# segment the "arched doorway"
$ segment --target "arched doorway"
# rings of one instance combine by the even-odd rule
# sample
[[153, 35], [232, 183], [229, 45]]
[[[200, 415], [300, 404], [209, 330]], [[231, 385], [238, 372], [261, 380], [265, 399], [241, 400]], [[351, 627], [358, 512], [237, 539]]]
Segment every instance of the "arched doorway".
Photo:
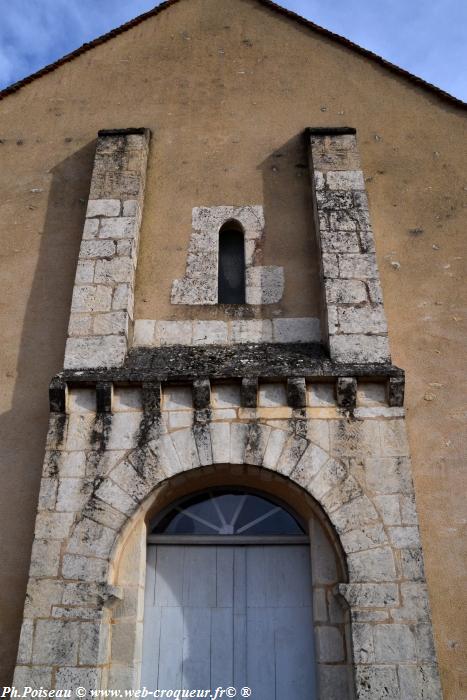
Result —
[[174, 503], [157, 515], [148, 528], [148, 543], [143, 641], [142, 686], [152, 689], [209, 689], [235, 687], [238, 694], [246, 686], [256, 700], [316, 699], [314, 636], [313, 632], [311, 559], [307, 524], [285, 505], [268, 494], [236, 487], [218, 487], [190, 495]]

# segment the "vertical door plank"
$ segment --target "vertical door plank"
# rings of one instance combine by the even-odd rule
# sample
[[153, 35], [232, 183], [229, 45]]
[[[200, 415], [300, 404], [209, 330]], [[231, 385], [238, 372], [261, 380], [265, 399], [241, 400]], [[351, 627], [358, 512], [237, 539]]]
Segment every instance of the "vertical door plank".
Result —
[[147, 557], [145, 587], [145, 606], [143, 630], [142, 673], [142, 685], [150, 689], [157, 689], [157, 678], [159, 650], [158, 646], [160, 633], [160, 609], [154, 606], [155, 594], [155, 578], [157, 555], [157, 546], [148, 546], [147, 551]]
[[183, 636], [183, 657], [182, 688], [201, 689], [210, 687], [211, 671], [211, 611], [209, 607], [185, 607], [183, 611]]

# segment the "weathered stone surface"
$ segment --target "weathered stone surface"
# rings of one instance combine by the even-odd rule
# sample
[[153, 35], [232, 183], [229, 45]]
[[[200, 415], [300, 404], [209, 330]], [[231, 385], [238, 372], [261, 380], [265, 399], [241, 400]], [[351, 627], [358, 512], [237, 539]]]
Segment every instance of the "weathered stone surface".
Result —
[[336, 386], [336, 393], [337, 405], [341, 408], [348, 411], [353, 411], [356, 405], [357, 395], [357, 382], [355, 378], [340, 377], [337, 381]]
[[342, 662], [344, 659], [344, 648], [342, 634], [339, 629], [333, 626], [325, 625], [317, 625], [315, 631], [315, 636], [317, 644], [317, 658], [318, 662]]
[[356, 679], [358, 691], [358, 700], [402, 700], [406, 700], [405, 696], [400, 695], [399, 685], [397, 672], [395, 665], [356, 665]]
[[349, 554], [348, 559], [349, 575], [351, 582], [377, 581], [394, 581], [396, 577], [396, 573], [394, 559], [392, 551], [389, 547], [380, 547], [361, 552], [357, 552]]

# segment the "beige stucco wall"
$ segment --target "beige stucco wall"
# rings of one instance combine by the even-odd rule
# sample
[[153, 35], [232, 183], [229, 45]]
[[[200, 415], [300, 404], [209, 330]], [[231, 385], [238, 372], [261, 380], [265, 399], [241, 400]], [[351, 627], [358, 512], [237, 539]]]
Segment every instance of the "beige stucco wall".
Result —
[[[9, 682], [22, 610], [47, 420], [47, 387], [50, 377], [61, 369], [70, 299], [92, 165], [95, 133], [102, 127], [147, 126], [153, 130], [137, 284], [136, 312], [137, 318], [181, 318], [195, 311], [169, 305], [171, 279], [183, 276], [193, 205], [264, 204], [267, 229], [263, 264], [285, 265], [286, 289], [282, 303], [265, 311], [286, 316], [316, 315], [318, 290], [303, 132], [307, 125], [350, 125], [356, 127], [369, 196], [394, 361], [407, 370], [407, 406], [414, 475], [438, 652], [446, 699], [460, 698], [465, 657], [465, 537], [465, 480], [461, 437], [463, 399], [462, 341], [466, 337], [461, 314], [463, 235], [462, 203], [466, 186], [462, 149], [465, 112], [347, 49], [251, 1], [186, 0], [29, 85], [0, 102], [0, 220], [1, 224], [0, 299], [2, 337], [0, 417], [2, 481], [0, 516], [0, 618], [3, 628], [0, 638], [1, 682]], [[199, 317], [213, 318], [218, 310], [209, 309]]]

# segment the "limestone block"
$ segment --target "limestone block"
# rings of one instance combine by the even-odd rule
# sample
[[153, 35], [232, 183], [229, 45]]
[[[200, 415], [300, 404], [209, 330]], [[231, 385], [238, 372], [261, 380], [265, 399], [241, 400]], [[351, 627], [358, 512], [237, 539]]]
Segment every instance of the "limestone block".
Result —
[[103, 664], [107, 662], [109, 647], [109, 625], [99, 621], [97, 622], [82, 623], [80, 632], [79, 655], [79, 661], [80, 665], [88, 665]]
[[136, 472], [131, 462], [126, 460], [120, 462], [114, 467], [110, 473], [112, 480], [134, 500], [140, 502], [147, 495], [148, 485], [144, 479]]
[[178, 456], [178, 457], [182, 470], [186, 470], [198, 467], [200, 464], [195, 440], [191, 429], [184, 430], [178, 430], [171, 434], [171, 438]]
[[134, 217], [109, 217], [111, 218], [102, 219], [100, 225], [98, 235], [99, 239], [110, 239], [133, 238], [135, 235], [137, 222]]
[[105, 257], [113, 257], [116, 253], [116, 246], [114, 240], [83, 240], [80, 247], [79, 256], [81, 260], [88, 259], [97, 259]]
[[17, 655], [17, 664], [27, 664], [31, 662], [32, 655], [33, 635], [33, 621], [29, 619], [24, 619], [22, 624]]
[[131, 515], [135, 510], [137, 506], [137, 501], [135, 500], [123, 490], [115, 483], [111, 479], [107, 478], [101, 484], [95, 493], [97, 498], [107, 503], [120, 512], [127, 515]]
[[372, 547], [379, 546], [387, 544], [387, 537], [382, 525], [378, 524], [379, 525], [368, 526], [361, 529], [353, 530], [343, 534], [341, 537], [341, 541], [345, 551], [349, 553], [366, 550]]
[[346, 477], [348, 473], [348, 466], [341, 462], [335, 460], [330, 458], [320, 470], [315, 477], [312, 478], [308, 485], [307, 490], [320, 502], [324, 495], [334, 487], [342, 482]]
[[33, 663], [57, 665], [65, 664], [70, 665], [76, 665], [78, 656], [79, 633], [80, 627], [79, 623], [71, 621], [45, 620], [38, 620], [36, 623], [36, 629], [32, 654]]
[[35, 539], [33, 543], [31, 557], [30, 570], [29, 575], [32, 577], [53, 577], [57, 576], [59, 567], [61, 542], [60, 540], [47, 540]]
[[309, 444], [291, 474], [291, 476], [296, 482], [305, 487], [327, 462], [330, 455], [316, 444]]
[[193, 432], [197, 448], [200, 466], [204, 466], [212, 464], [213, 459], [212, 456], [211, 433], [210, 435], [209, 425], [195, 422], [193, 426]]
[[313, 619], [314, 623], [320, 622], [324, 622], [328, 621], [327, 601], [326, 594], [326, 590], [323, 588], [316, 588], [316, 586], [313, 590]]
[[99, 227], [99, 223], [100, 223], [98, 219], [86, 219], [83, 229], [83, 235], [82, 237], [84, 241], [90, 239], [97, 238]]
[[373, 639], [373, 625], [354, 623], [352, 625], [352, 635], [353, 657], [355, 663], [360, 664], [369, 664], [374, 663], [375, 657]]
[[96, 559], [92, 557], [84, 557], [73, 554], [65, 554], [63, 560], [62, 571], [64, 578], [76, 579], [80, 581], [104, 581], [107, 570], [107, 561], [103, 559]]
[[[395, 420], [393, 421], [385, 421], [381, 426], [381, 437], [383, 454], [390, 456], [409, 456], [409, 449], [405, 425], [405, 421], [401, 420]], [[407, 480], [411, 479], [410, 474], [410, 466], [407, 460], [400, 460], [401, 467], [407, 471]]]
[[356, 665], [356, 682], [358, 690], [358, 700], [403, 700], [409, 700], [400, 694], [397, 671], [395, 665], [372, 665]]
[[138, 411], [142, 411], [142, 392], [140, 388], [136, 387], [118, 387], [114, 387], [113, 404], [113, 412], [125, 412], [130, 411], [134, 412]]
[[98, 199], [94, 200], [90, 199], [87, 207], [86, 218], [96, 217], [100, 216], [107, 217], [115, 217], [119, 216], [121, 204], [119, 199]]
[[329, 452], [330, 448], [329, 421], [314, 419], [307, 422], [307, 439], [314, 443], [326, 452]]
[[73, 515], [69, 513], [59, 513], [43, 511], [38, 513], [36, 519], [35, 536], [37, 539], [52, 540], [60, 540], [67, 537], [73, 520]]
[[262, 304], [270, 304], [279, 302], [282, 298], [284, 289], [284, 272], [282, 267], [274, 266], [259, 266], [246, 268], [246, 303], [259, 305]]
[[68, 391], [68, 397], [67, 408], [69, 413], [88, 414], [90, 413], [95, 414], [96, 410], [96, 392], [94, 388], [73, 388]]
[[431, 624], [418, 624], [414, 627], [414, 631], [417, 659], [420, 661], [436, 663], [436, 654]]
[[79, 513], [89, 497], [92, 484], [80, 478], [64, 478], [60, 480], [58, 491], [56, 510], [59, 512], [68, 512]]
[[307, 384], [307, 391], [308, 395], [307, 399], [307, 403], [310, 407], [321, 406], [326, 406], [333, 407], [336, 405], [335, 388], [334, 384]]
[[287, 406], [287, 396], [285, 383], [265, 383], [259, 385], [259, 398], [258, 405], [261, 407], [282, 407]]
[[367, 335], [359, 335], [335, 335], [330, 337], [330, 347], [331, 357], [338, 362], [349, 363], [371, 363], [390, 362], [390, 354], [387, 336]]
[[192, 321], [159, 321], [156, 326], [156, 343], [162, 346], [171, 345], [192, 345]]
[[263, 462], [263, 458], [271, 430], [269, 426], [257, 423], [250, 423], [248, 427], [248, 437], [245, 449], [244, 460], [246, 464], [251, 464], [261, 466]]
[[339, 329], [340, 333], [350, 333], [348, 334], [361, 333], [370, 334], [387, 333], [387, 327], [385, 315], [382, 305], [375, 306], [351, 307], [343, 307], [338, 309]]
[[244, 320], [232, 321], [231, 326], [231, 333], [232, 343], [272, 342], [272, 322], [269, 320], [262, 320], [248, 319]]
[[221, 464], [224, 463], [228, 463], [230, 458], [230, 427], [229, 423], [211, 423], [210, 427], [213, 463]]
[[270, 434], [263, 459], [263, 466], [267, 468], [275, 470], [277, 466], [280, 456], [289, 437], [289, 433], [283, 430], [273, 429]]
[[191, 387], [187, 386], [170, 386], [164, 388], [163, 395], [163, 408], [168, 411], [175, 410], [193, 410], [193, 399]]
[[354, 412], [354, 416], [358, 419], [363, 420], [377, 418], [405, 418], [405, 410], [402, 408], [396, 408], [384, 406], [373, 406], [371, 407], [367, 407], [357, 408]]
[[339, 258], [337, 254], [324, 252], [321, 255], [321, 261], [322, 273], [325, 280], [330, 279], [336, 279], [339, 275]]
[[222, 344], [227, 344], [228, 332], [227, 323], [220, 321], [193, 321], [193, 334], [192, 339], [193, 345]]
[[75, 284], [80, 285], [86, 285], [92, 283], [94, 278], [95, 261], [91, 260], [78, 260], [75, 278]]
[[106, 447], [107, 450], [125, 450], [136, 446], [138, 433], [139, 432], [142, 418], [141, 414], [137, 412], [121, 412], [113, 414], [110, 433]]
[[86, 466], [86, 456], [85, 452], [69, 452], [67, 453], [63, 453], [59, 473], [62, 478], [69, 477], [75, 477], [77, 478], [85, 476]]
[[[323, 253], [360, 253], [360, 242], [357, 233], [353, 230], [321, 230], [320, 237], [320, 245]], [[353, 223], [354, 229], [356, 225]]]
[[211, 399], [213, 407], [217, 409], [239, 408], [241, 404], [240, 399], [240, 393], [241, 389], [239, 384], [216, 384], [218, 385], [213, 385]]
[[[166, 475], [170, 476], [179, 472], [182, 471], [182, 466], [179, 461], [178, 456], [170, 436], [165, 434], [162, 434], [159, 439], [159, 443], [157, 452], [158, 464], [160, 468]], [[200, 435], [200, 442], [198, 443], [198, 450], [206, 445]]]
[[377, 663], [385, 663], [415, 661], [416, 657], [415, 639], [412, 631], [408, 625], [394, 624], [381, 624], [374, 627], [374, 636], [375, 658]]
[[349, 690], [353, 683], [353, 679], [349, 673], [348, 667], [344, 665], [338, 665], [334, 664], [328, 665], [321, 663], [317, 665], [318, 682], [320, 691], [320, 697], [329, 700], [342, 700], [348, 696]]
[[127, 313], [123, 311], [116, 311], [102, 314], [98, 314], [94, 317], [93, 328], [94, 335], [122, 335], [126, 337], [128, 336], [129, 324], [129, 318]]
[[443, 696], [437, 669], [435, 665], [424, 664], [415, 666], [401, 666], [399, 669], [399, 674], [401, 693], [400, 697], [406, 700], [420, 700], [421, 697], [424, 700], [442, 700]]
[[430, 614], [427, 587], [423, 581], [417, 582], [410, 581], [400, 584], [401, 591], [402, 605], [398, 610], [397, 608], [392, 611], [393, 618], [398, 621], [409, 621], [428, 622], [430, 618]]
[[297, 342], [302, 343], [320, 342], [321, 338], [320, 322], [319, 318], [309, 317], [305, 318], [283, 318], [273, 319], [272, 324], [273, 342], [286, 343], [293, 343]]
[[28, 584], [24, 612], [24, 618], [50, 617], [52, 606], [61, 602], [63, 591], [63, 583], [58, 579], [38, 579], [30, 578]]
[[306, 449], [308, 444], [306, 439], [302, 438], [297, 435], [292, 435], [288, 438], [281, 455], [277, 463], [276, 470], [280, 473], [288, 476], [297, 464]]
[[236, 410], [232, 409], [216, 409], [212, 411], [212, 421], [231, 420], [235, 420], [237, 416]]
[[330, 585], [335, 584], [338, 580], [335, 552], [332, 544], [326, 535], [322, 526], [317, 524], [313, 521], [310, 522], [310, 543], [311, 559], [313, 563], [312, 570], [312, 578], [313, 586], [318, 585]]
[[402, 574], [404, 578], [414, 581], [423, 581], [425, 576], [424, 573], [424, 569], [422, 551], [420, 548], [407, 548], [400, 551]]
[[[405, 458], [382, 457], [374, 459], [370, 458], [365, 460], [366, 483], [369, 489], [377, 493], [389, 494], [394, 493], [411, 493], [412, 489], [411, 477], [407, 465]], [[385, 453], [383, 447], [383, 454]]]
[[374, 278], [373, 280], [368, 280], [366, 284], [369, 292], [369, 297], [371, 302], [377, 304], [383, 304], [383, 299], [380, 281]]
[[71, 308], [72, 312], [86, 312], [88, 313], [109, 311], [111, 307], [112, 290], [108, 287], [101, 285], [94, 285], [80, 286], [74, 285]]
[[129, 284], [124, 283], [116, 285], [113, 293], [112, 304], [112, 310], [123, 310], [127, 311], [132, 318], [133, 300], [133, 293], [132, 289]]
[[349, 577], [352, 582], [377, 581], [394, 581], [396, 574], [393, 553], [389, 547], [380, 547], [361, 552], [355, 552], [348, 555], [348, 559]]
[[41, 483], [39, 495], [38, 506], [38, 510], [54, 510], [55, 506], [58, 483], [57, 479], [42, 478]]
[[122, 365], [126, 355], [126, 340], [124, 336], [116, 335], [111, 335], [107, 336], [99, 336], [83, 338], [68, 338], [66, 345], [64, 365], [65, 369], [73, 369], [117, 367]]
[[230, 462], [233, 464], [244, 464], [244, 459], [245, 451], [248, 435], [248, 425], [240, 423], [231, 423], [230, 444]]
[[388, 528], [389, 537], [393, 546], [399, 548], [412, 547], [416, 547], [420, 546], [420, 538], [418, 528], [419, 527], [410, 526], [406, 527], [392, 527]]
[[94, 282], [99, 285], [103, 284], [108, 285], [123, 283], [133, 284], [134, 270], [134, 264], [132, 258], [128, 256], [120, 256], [109, 259], [101, 259], [96, 261]]
[[115, 538], [115, 532], [112, 530], [87, 518], [83, 518], [75, 525], [68, 544], [67, 552], [71, 554], [77, 554], [87, 556], [108, 557]]
[[132, 217], [139, 218], [141, 214], [141, 208], [138, 200], [127, 200], [123, 202], [123, 211], [122, 213], [124, 217]]
[[[95, 668], [63, 667], [57, 670], [56, 674], [55, 689], [65, 690], [74, 689], [79, 687], [88, 690], [92, 690], [101, 687], [101, 682], [102, 668]], [[89, 693], [83, 697], [92, 698]]]
[[189, 427], [193, 424], [193, 416], [192, 412], [184, 411], [171, 411], [168, 413], [169, 429], [177, 429]]
[[341, 631], [337, 627], [326, 625], [317, 625], [315, 628], [315, 636], [317, 647], [317, 658], [318, 662], [341, 662], [345, 660], [343, 639]]
[[395, 495], [386, 495], [384, 496], [375, 496], [373, 499], [374, 504], [379, 511], [385, 525], [400, 525], [402, 524], [399, 500], [399, 496]]
[[350, 190], [365, 190], [363, 174], [361, 170], [347, 170], [343, 171], [328, 171], [325, 176], [327, 186], [331, 190], [349, 191]]
[[367, 294], [365, 284], [358, 280], [350, 280], [346, 281], [338, 279], [325, 279], [325, 288], [326, 300], [328, 304], [359, 304], [367, 301]]
[[17, 664], [14, 675], [13, 684], [19, 692], [23, 692], [23, 689], [27, 687], [32, 689], [38, 691], [42, 688], [52, 689], [52, 668], [43, 666], [39, 667], [23, 666]]
[[335, 526], [338, 532], [342, 533], [349, 530], [364, 526], [378, 519], [378, 515], [374, 507], [368, 497], [364, 495], [349, 503], [345, 503], [339, 508], [333, 512], [332, 519]]
[[397, 584], [393, 583], [352, 583], [350, 584], [339, 584], [339, 591], [352, 609], [357, 608], [381, 608], [396, 605], [399, 600], [399, 596]]
[[375, 255], [369, 253], [367, 254], [343, 254], [339, 256], [339, 277], [347, 279], [357, 279], [361, 280], [366, 279], [378, 279], [378, 270]]

